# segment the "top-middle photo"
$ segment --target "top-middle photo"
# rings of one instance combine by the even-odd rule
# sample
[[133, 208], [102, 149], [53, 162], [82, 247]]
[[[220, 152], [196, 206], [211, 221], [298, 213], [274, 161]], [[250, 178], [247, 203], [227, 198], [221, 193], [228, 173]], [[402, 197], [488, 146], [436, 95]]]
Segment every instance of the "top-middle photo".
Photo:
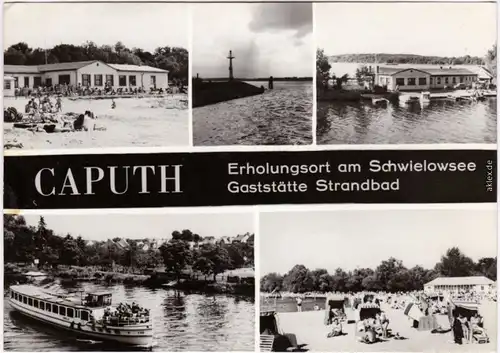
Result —
[[272, 3], [244, 4], [196, 4], [193, 8], [192, 74], [193, 100], [193, 145], [211, 146], [218, 145], [303, 145], [312, 143], [313, 91], [313, 74], [314, 60], [312, 4], [298, 3]]

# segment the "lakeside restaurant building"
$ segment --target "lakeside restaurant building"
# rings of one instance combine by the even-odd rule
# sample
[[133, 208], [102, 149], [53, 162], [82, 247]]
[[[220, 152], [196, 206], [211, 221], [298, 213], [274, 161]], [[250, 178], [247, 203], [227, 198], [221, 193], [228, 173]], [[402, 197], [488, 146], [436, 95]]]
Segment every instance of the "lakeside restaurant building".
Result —
[[425, 284], [424, 285], [424, 292], [429, 293], [433, 293], [445, 291], [450, 292], [469, 291], [473, 291], [477, 293], [487, 293], [495, 288], [495, 282], [483, 276], [471, 276], [467, 277], [439, 277]]
[[451, 67], [445, 68], [419, 68], [399, 67], [395, 65], [394, 67], [387, 66], [385, 67], [377, 66], [375, 74], [375, 84], [383, 87], [387, 87], [387, 91], [422, 91], [434, 89], [443, 89], [446, 87], [452, 87], [460, 83], [467, 85], [471, 85], [478, 80], [478, 74], [468, 69], [464, 68]]
[[143, 88], [147, 90], [151, 88], [162, 89], [168, 88], [168, 71], [161, 69], [148, 66], [116, 64], [107, 64], [101, 61], [93, 60], [95, 61], [87, 61], [28, 66], [24, 65], [4, 65], [4, 89], [10, 86], [10, 89], [15, 88], [35, 88], [43, 86], [51, 86], [56, 84], [89, 87], [104, 88], [107, 83], [114, 88]]

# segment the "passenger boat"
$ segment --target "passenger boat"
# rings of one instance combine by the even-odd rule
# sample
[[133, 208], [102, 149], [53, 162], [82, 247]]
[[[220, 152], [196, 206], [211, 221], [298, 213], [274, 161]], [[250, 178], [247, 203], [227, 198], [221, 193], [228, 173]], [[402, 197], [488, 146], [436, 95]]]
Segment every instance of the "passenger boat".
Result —
[[30, 285], [14, 285], [9, 288], [9, 303], [14, 309], [31, 318], [74, 333], [80, 336], [97, 340], [117, 342], [122, 344], [148, 346], [152, 344], [153, 322], [149, 315], [149, 310], [138, 307], [121, 304], [116, 307], [112, 307], [112, 294], [108, 292], [83, 293], [83, 292], [62, 295], [46, 292], [43, 288]]

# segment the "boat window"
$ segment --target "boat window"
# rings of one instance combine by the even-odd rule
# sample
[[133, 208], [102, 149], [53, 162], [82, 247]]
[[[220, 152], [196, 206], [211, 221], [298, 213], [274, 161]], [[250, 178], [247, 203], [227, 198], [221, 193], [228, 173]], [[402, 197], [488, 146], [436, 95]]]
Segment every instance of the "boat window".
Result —
[[41, 301], [39, 303], [39, 308], [42, 310], [46, 309], [45, 308], [45, 303]]
[[39, 301], [35, 299], [34, 302], [34, 307], [37, 308], [39, 307]]
[[89, 315], [88, 311], [81, 311], [81, 319], [85, 321], [88, 321], [89, 319]]
[[54, 304], [52, 306], [52, 312], [57, 314], [58, 312], [58, 306]]
[[66, 316], [66, 308], [61, 306], [59, 308], [59, 314], [63, 316]]
[[25, 296], [23, 296], [23, 303], [26, 304], [28, 303], [28, 298]]
[[14, 298], [16, 300], [18, 300], [18, 296], [17, 293], [13, 292]]
[[11, 292], [10, 295], [11, 293], [11, 298], [14, 298], [14, 293], [12, 290]]
[[28, 305], [33, 306], [33, 300], [34, 299], [30, 298], [28, 300]]
[[67, 311], [66, 316], [73, 318], [74, 316], [74, 310], [71, 308], [67, 308]]
[[45, 306], [45, 310], [50, 312], [51, 310], [51, 304], [50, 303], [46, 303]]

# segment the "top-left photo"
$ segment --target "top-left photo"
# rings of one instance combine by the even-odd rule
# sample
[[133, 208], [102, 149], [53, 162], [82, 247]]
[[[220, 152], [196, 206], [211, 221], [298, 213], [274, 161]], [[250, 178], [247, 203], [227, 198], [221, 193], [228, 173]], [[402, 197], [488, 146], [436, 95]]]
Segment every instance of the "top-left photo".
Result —
[[17, 3], [4, 5], [4, 105], [4, 148], [11, 150], [57, 149], [119, 147], [189, 146], [188, 79], [189, 56], [188, 51], [189, 8], [183, 4], [149, 3]]

